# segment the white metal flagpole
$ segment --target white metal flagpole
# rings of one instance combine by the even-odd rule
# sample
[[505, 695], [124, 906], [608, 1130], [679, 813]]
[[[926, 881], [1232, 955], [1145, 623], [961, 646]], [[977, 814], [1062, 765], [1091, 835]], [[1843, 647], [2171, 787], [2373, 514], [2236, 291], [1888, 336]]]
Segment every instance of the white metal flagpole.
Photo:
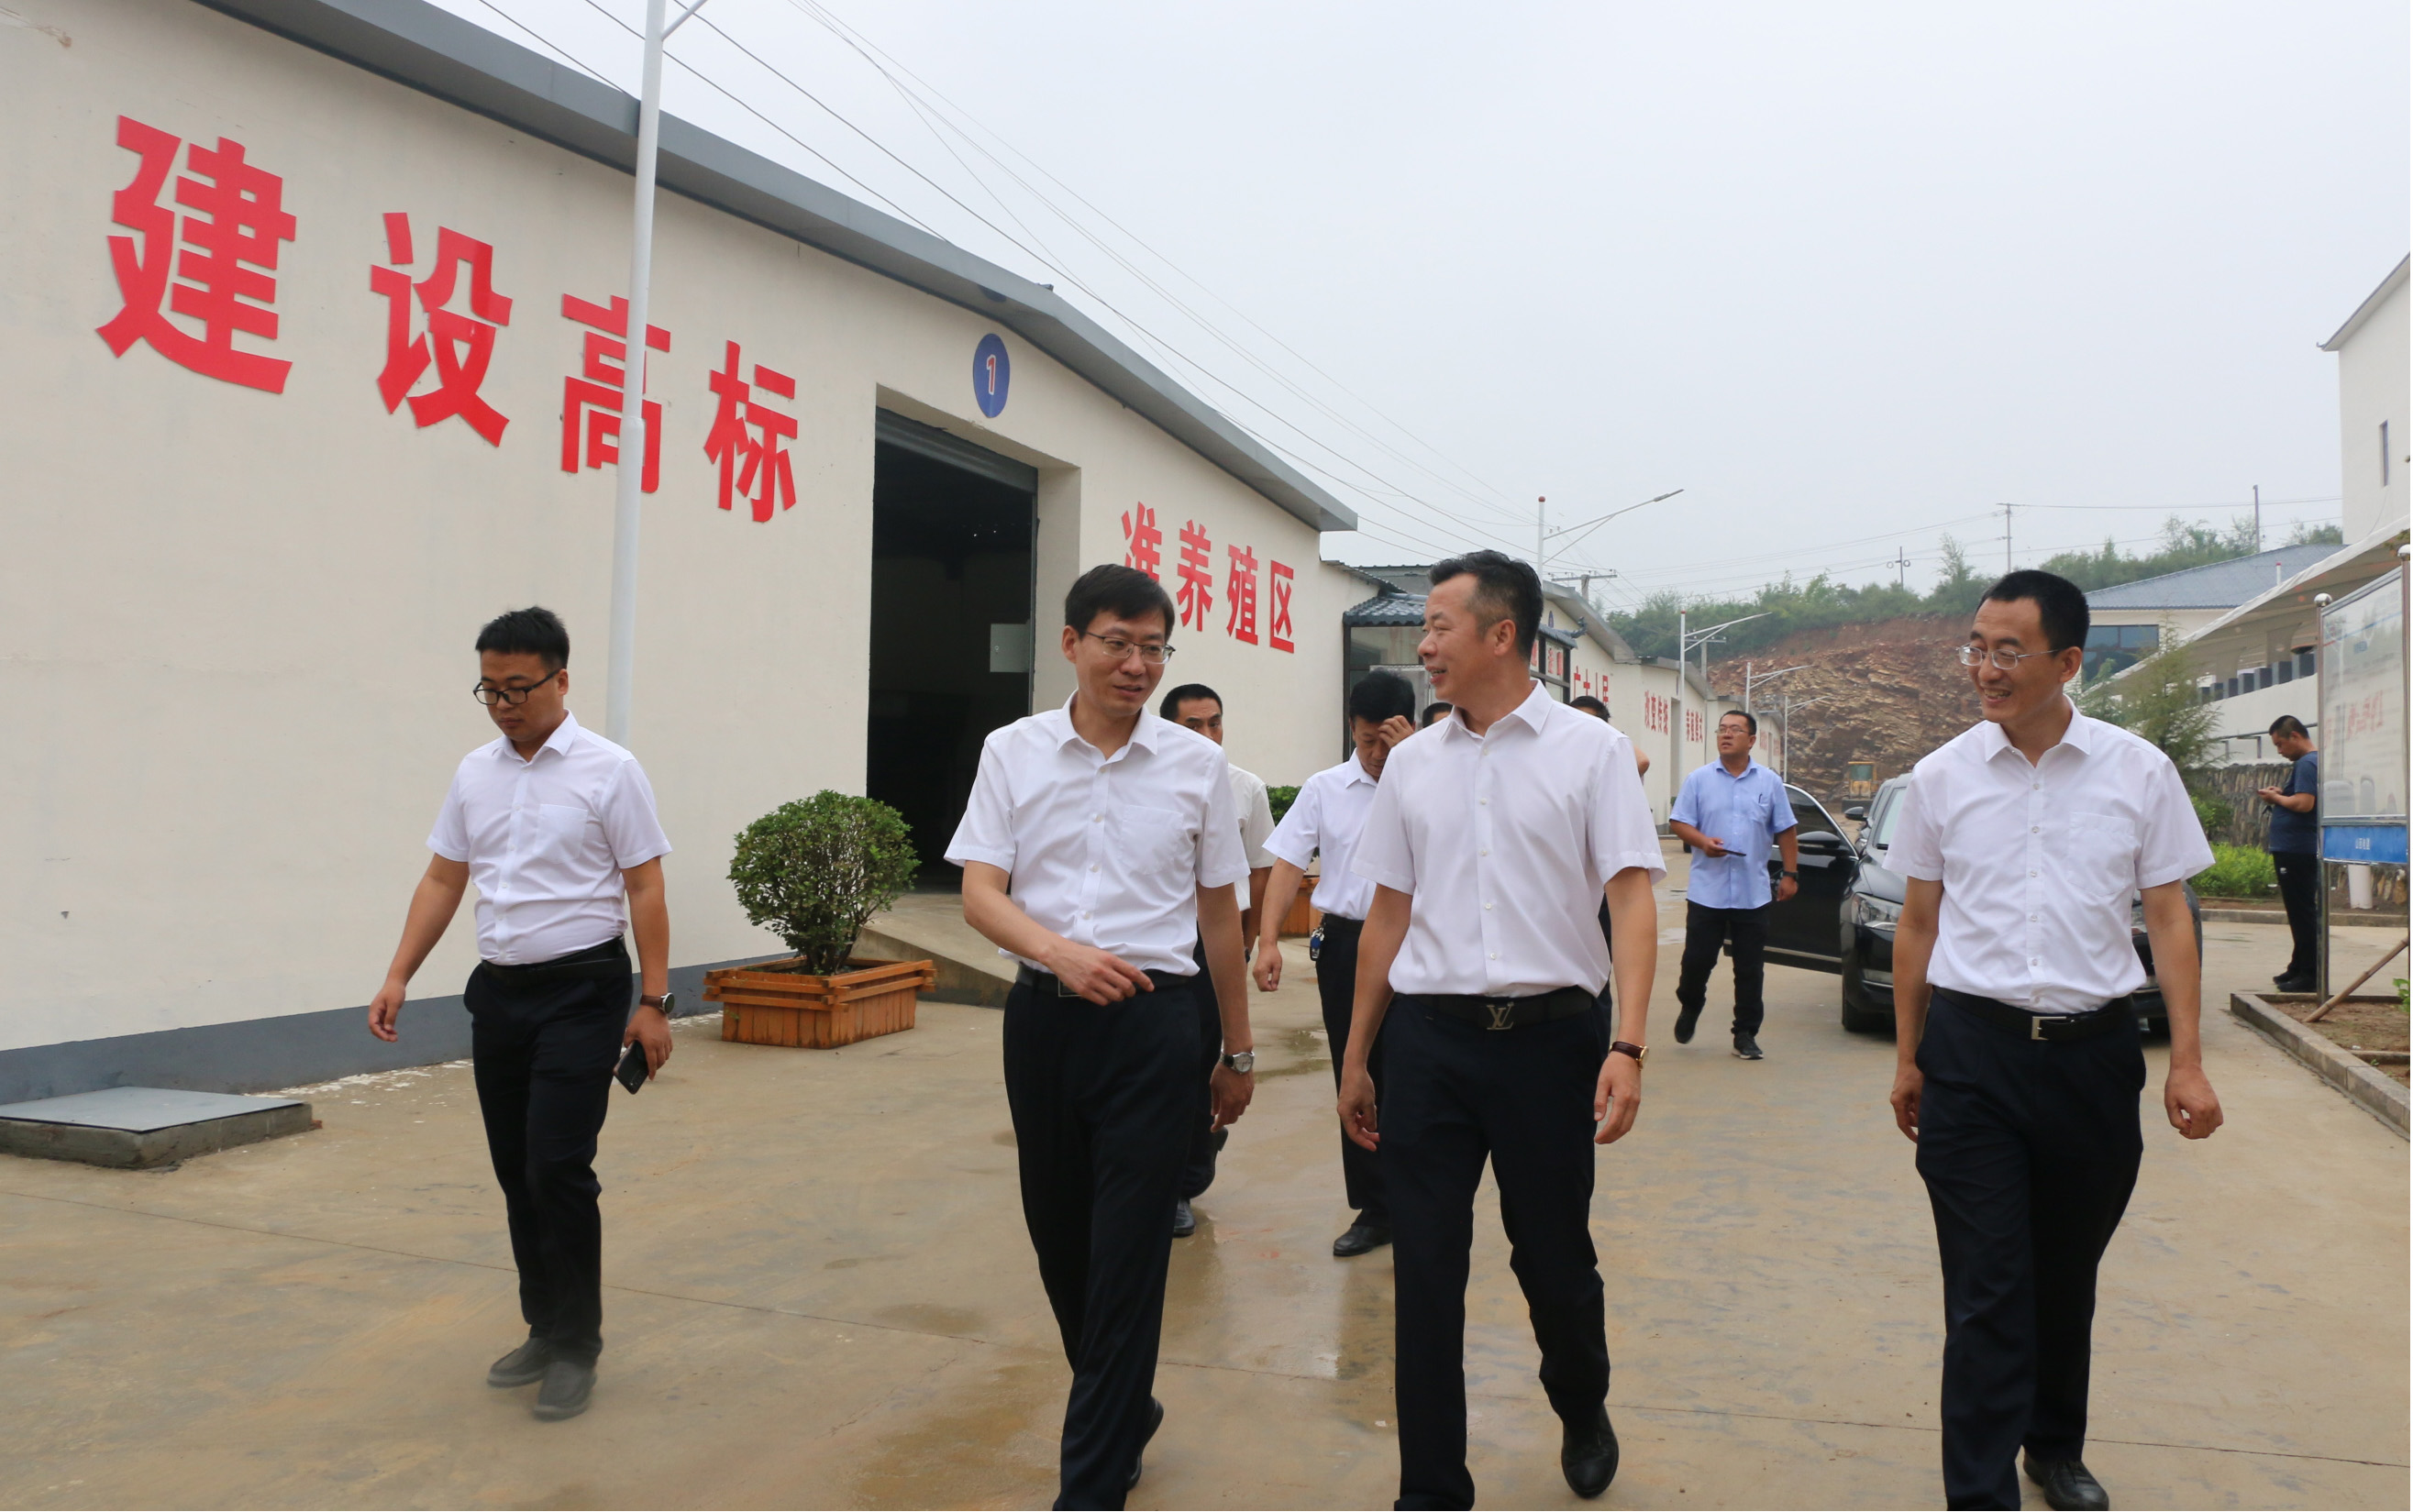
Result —
[[633, 695], [636, 604], [640, 550], [644, 460], [649, 439], [644, 400], [659, 115], [659, 98], [667, 0], [647, 0], [636, 156], [629, 291], [626, 339], [625, 385], [616, 483], [605, 720], [606, 738], [624, 746], [629, 742]]

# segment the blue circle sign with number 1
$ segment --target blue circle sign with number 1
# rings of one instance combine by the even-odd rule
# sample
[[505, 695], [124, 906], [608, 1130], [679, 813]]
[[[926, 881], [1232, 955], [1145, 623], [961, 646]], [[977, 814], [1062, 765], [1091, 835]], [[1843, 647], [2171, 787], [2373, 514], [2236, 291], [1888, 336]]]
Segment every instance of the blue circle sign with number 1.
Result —
[[983, 415], [993, 419], [1006, 407], [1010, 385], [1011, 366], [1006, 347], [1000, 336], [993, 332], [984, 336], [974, 350], [973, 383], [976, 401]]

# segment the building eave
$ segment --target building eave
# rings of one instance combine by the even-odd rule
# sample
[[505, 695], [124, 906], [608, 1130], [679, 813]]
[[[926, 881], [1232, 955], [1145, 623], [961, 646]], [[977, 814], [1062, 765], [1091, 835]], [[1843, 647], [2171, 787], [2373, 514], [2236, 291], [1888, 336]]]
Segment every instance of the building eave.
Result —
[[[661, 188], [706, 204], [976, 314], [1012, 331], [1238, 481], [1317, 531], [1355, 531], [1355, 511], [1295, 470], [1222, 415], [1052, 291], [683, 120], [663, 114], [658, 171]], [[637, 99], [422, 0], [195, 0], [211, 8], [625, 172], [634, 170]]]
[[2391, 294], [2406, 286], [2408, 280], [2408, 270], [2413, 270], [2413, 255], [2407, 255], [2361, 303], [2333, 335], [2320, 345], [2320, 351], [2337, 352], [2371, 317]]

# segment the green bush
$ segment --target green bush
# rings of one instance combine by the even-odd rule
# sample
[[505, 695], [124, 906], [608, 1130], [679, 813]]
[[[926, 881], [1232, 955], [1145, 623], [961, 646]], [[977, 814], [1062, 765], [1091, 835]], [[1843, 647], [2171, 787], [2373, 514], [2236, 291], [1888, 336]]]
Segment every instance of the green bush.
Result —
[[2237, 898], [2266, 898], [2276, 888], [2275, 868], [2270, 854], [2258, 847], [2221, 844], [2213, 844], [2214, 863], [2192, 879], [2198, 893], [2208, 897]]
[[1267, 798], [1272, 817], [1278, 825], [1295, 800], [1300, 790], [1299, 785], [1267, 786]]
[[891, 807], [871, 799], [825, 789], [807, 800], [790, 802], [748, 825], [738, 836], [729, 874], [750, 923], [772, 929], [801, 959], [797, 969], [813, 976], [844, 972], [851, 947], [866, 921], [896, 900], [910, 885], [919, 866], [909, 826]]

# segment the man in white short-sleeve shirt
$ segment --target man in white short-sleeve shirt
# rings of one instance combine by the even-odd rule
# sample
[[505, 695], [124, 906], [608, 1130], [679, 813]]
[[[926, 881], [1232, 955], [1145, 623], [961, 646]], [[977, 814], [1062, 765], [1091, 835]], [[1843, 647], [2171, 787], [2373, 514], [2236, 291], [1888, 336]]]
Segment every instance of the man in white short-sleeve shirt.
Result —
[[[1247, 875], [1225, 761], [1217, 744], [1147, 712], [1170, 653], [1174, 605], [1155, 580], [1127, 565], [1102, 565], [1084, 575], [1068, 593], [1060, 646], [1077, 683], [1069, 702], [989, 734], [967, 809], [945, 857], [964, 869], [965, 919], [1023, 966], [1004, 1008], [1003, 1058], [1026, 1222], [1073, 1376], [1059, 1447], [1059, 1506], [1118, 1507], [1140, 1475], [1142, 1452], [1163, 1415], [1151, 1397], [1176, 1201], [1195, 1118], [1220, 1129], [1239, 1118], [1253, 1094], [1253, 1061], [1236, 888]], [[1219, 1003], [1221, 1054], [1205, 1110], [1193, 1097], [1192, 1075], [1203, 1034], [1194, 996], [1206, 991]]]
[[[1595, 1144], [1617, 1140], [1635, 1122], [1656, 940], [1652, 883], [1665, 871], [1628, 739], [1606, 723], [1554, 700], [1527, 672], [1543, 603], [1532, 566], [1489, 550], [1436, 565], [1418, 655], [1454, 713], [1393, 749], [1352, 859], [1352, 871], [1377, 885], [1359, 947], [1357, 991], [1338, 1109], [1360, 1146], [1379, 1152], [1394, 1222], [1400, 1507], [1471, 1507], [1475, 1489], [1467, 1469], [1463, 1323], [1474, 1195], [1488, 1159], [1542, 1358], [1541, 1382], [1562, 1423], [1562, 1470], [1578, 1496], [1598, 1496], [1614, 1477], [1620, 1450], [1605, 1405], [1609, 1379], [1603, 1289], [1589, 1227]], [[1620, 1030], [1612, 1042], [1596, 1003], [1612, 965], [1595, 917], [1604, 900], [1611, 911]], [[1379, 1113], [1367, 1060], [1378, 1031], [1384, 1037], [1384, 1081]]]
[[[552, 611], [536, 607], [502, 614], [480, 632], [478, 697], [503, 735], [462, 759], [427, 844], [434, 856], [413, 896], [399, 947], [368, 1012], [371, 1033], [392, 1042], [408, 981], [445, 932], [469, 883], [476, 883], [479, 964], [463, 993], [471, 1019], [474, 1079], [493, 1165], [504, 1194], [527, 1340], [489, 1368], [490, 1386], [540, 1384], [534, 1415], [554, 1421], [585, 1410], [601, 1345], [600, 1183], [592, 1167], [615, 1063], [628, 1043], [642, 1045], [649, 1077], [669, 1058], [668, 920], [659, 858], [669, 852], [644, 770], [628, 751], [582, 727], [567, 709], [569, 635]], [[624, 921], [636, 936], [643, 993], [632, 1016]]]
[[[1353, 756], [1339, 765], [1315, 773], [1304, 784], [1267, 844], [1276, 863], [1258, 921], [1255, 979], [1261, 991], [1277, 991], [1283, 968], [1280, 932], [1310, 862], [1321, 854], [1323, 868], [1310, 900], [1320, 914], [1319, 943], [1311, 952], [1336, 1089], [1347, 1056], [1355, 993], [1357, 950], [1375, 885], [1352, 870], [1353, 855], [1392, 747], [1414, 733], [1414, 693], [1405, 678], [1373, 670], [1350, 689], [1347, 709]], [[1344, 1192], [1355, 1217], [1331, 1246], [1335, 1257], [1353, 1258], [1392, 1241], [1392, 1220], [1376, 1154], [1349, 1138], [1344, 1128], [1340, 1139]], [[1368, 1051], [1367, 1066], [1379, 1098], [1383, 1078], [1380, 1036]]]
[[2134, 993], [2148, 983], [2132, 939], [2132, 897], [2140, 900], [2170, 1041], [2163, 1103], [2169, 1123], [2190, 1140], [2210, 1137], [2223, 1118], [2200, 1062], [2198, 952], [2184, 882], [2213, 860], [2181, 777], [2167, 756], [2136, 735], [2077, 712], [2063, 688], [2080, 670], [2090, 621], [2083, 593], [2054, 574], [2012, 572], [1988, 591], [1962, 651], [1985, 720], [1919, 761], [1905, 793], [1887, 863], [1908, 880], [1893, 948], [1899, 1063], [1891, 1102], [1930, 1193], [1946, 1286], [1947, 1335], [1940, 1406], [1945, 1497], [1952, 1507], [2018, 1507], [2020, 1459], [2052, 1507], [2107, 1507], [2108, 1495], [2083, 1464], [2096, 1268], [2124, 1210], [2142, 1159], [2138, 1098], [2146, 1079]]
[[[1255, 938], [1256, 906], [1263, 899], [1273, 860], [1265, 848], [1275, 828], [1266, 784], [1251, 771], [1226, 764], [1249, 875], [1240, 897], [1243, 948]], [[1218, 1156], [1230, 1138], [1228, 1128], [1210, 1128], [1210, 1121], [1203, 1116], [1196, 1121], [1174, 1219], [1174, 1236], [1186, 1239], [1196, 1232], [1196, 1221], [1190, 1203], [1212, 1185]], [[1224, 711], [1221, 695], [1204, 683], [1179, 685], [1162, 696], [1158, 715], [1221, 745], [1224, 741]], [[1201, 1046], [1196, 1082], [1201, 1110], [1208, 1105], [1211, 1078], [1221, 1050], [1218, 1007], [1209, 994], [1200, 993]], [[1203, 947], [1197, 958], [1204, 971]]]

